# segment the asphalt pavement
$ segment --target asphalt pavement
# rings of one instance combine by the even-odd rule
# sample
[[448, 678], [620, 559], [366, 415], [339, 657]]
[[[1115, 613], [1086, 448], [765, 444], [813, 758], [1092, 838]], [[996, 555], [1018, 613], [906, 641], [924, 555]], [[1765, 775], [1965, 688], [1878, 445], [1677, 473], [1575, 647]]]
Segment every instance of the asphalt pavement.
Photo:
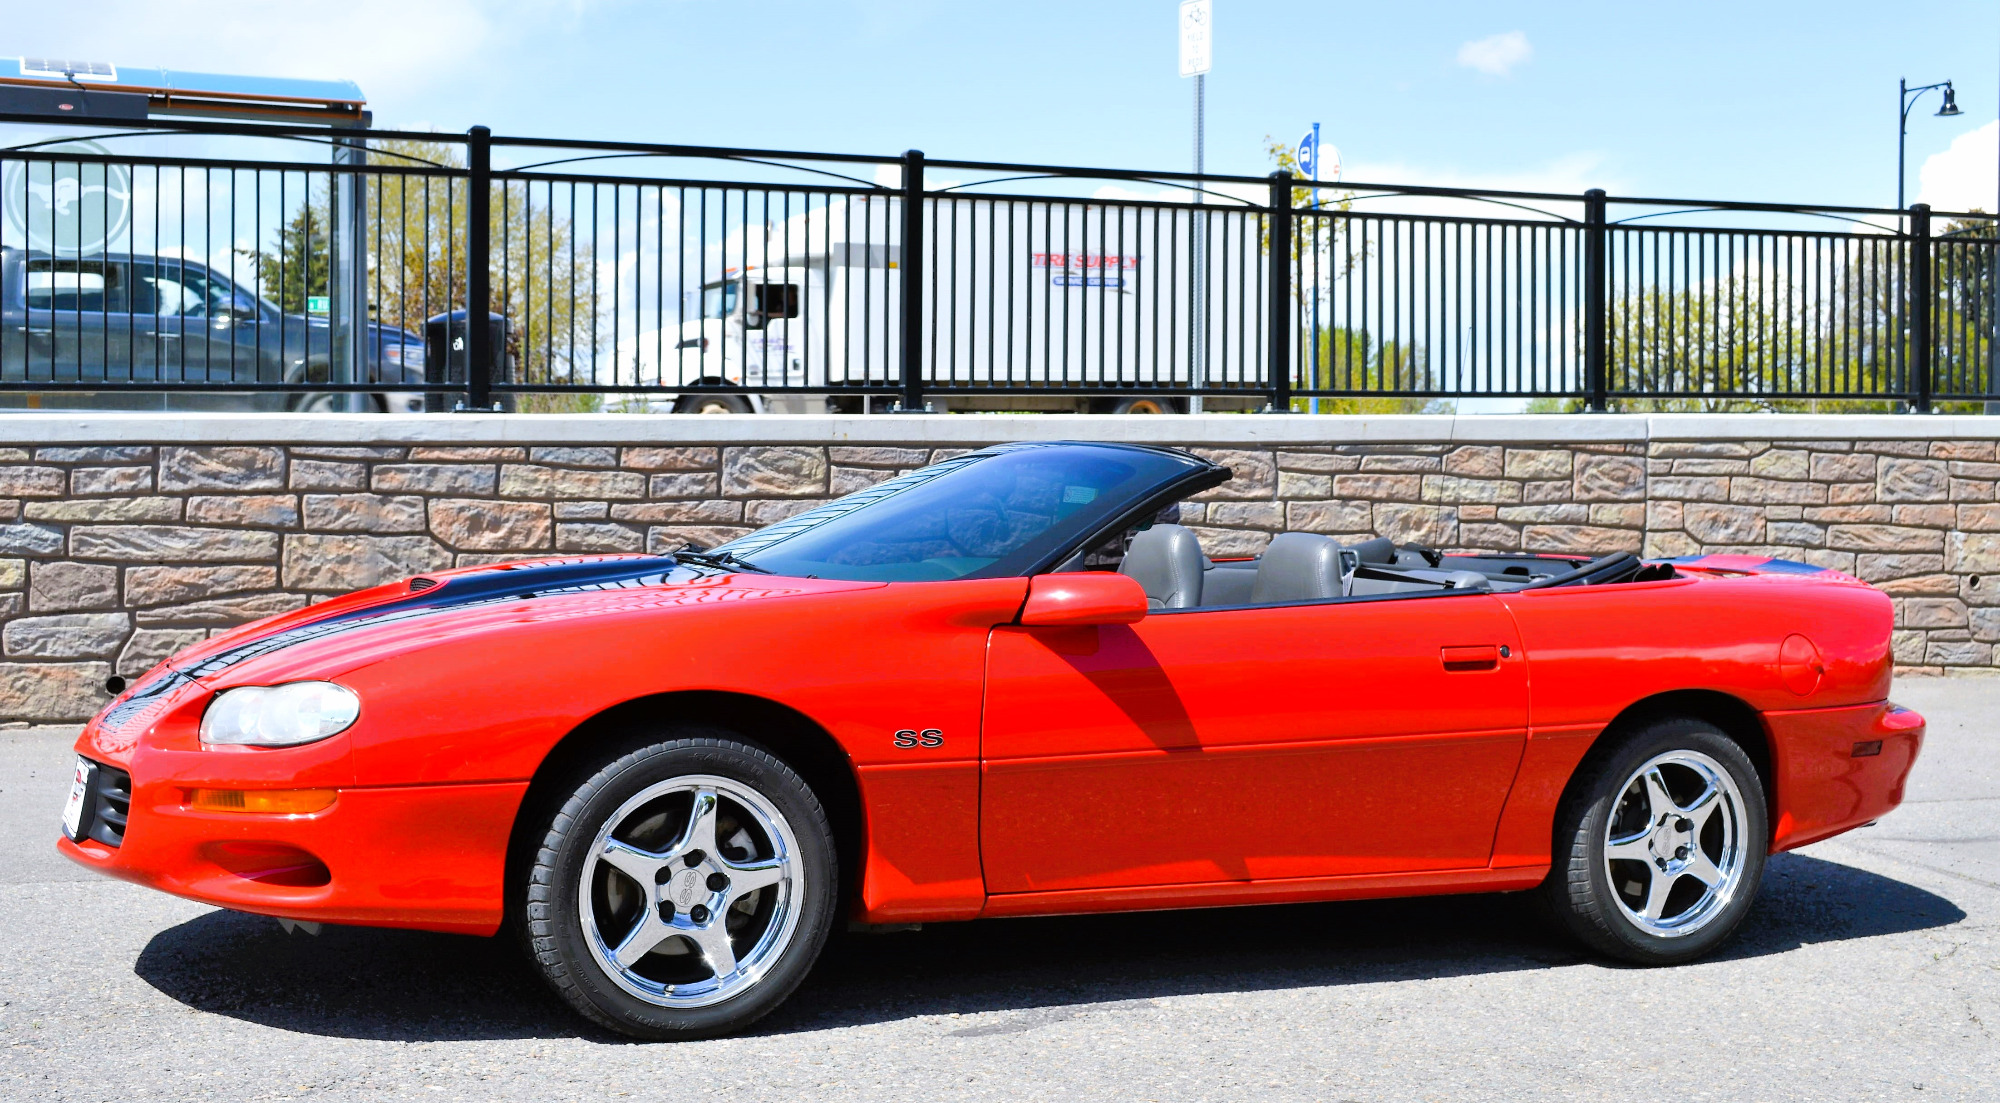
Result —
[[935, 925], [918, 932], [839, 938], [792, 1001], [747, 1035], [710, 1042], [652, 1045], [625, 1042], [583, 1026], [496, 940], [331, 926], [315, 937], [91, 875], [53, 852], [57, 813], [70, 776], [72, 729], [0, 731], [0, 1100], [287, 1099], [603, 1100], [608, 1099], [1628, 1100], [2000, 1100], [2000, 679], [1901, 681], [1895, 696], [1929, 716], [1931, 736], [1902, 808], [1875, 826], [1772, 860], [1758, 905], [1735, 940], [1712, 960], [1649, 971], [1595, 961], [1549, 931], [1520, 897], [1502, 895]]

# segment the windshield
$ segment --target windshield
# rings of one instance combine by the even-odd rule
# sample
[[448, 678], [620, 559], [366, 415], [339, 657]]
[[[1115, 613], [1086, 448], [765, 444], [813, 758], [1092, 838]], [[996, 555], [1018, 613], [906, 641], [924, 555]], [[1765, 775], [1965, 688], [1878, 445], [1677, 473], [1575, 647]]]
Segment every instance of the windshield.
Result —
[[862, 581], [923, 581], [1021, 575], [1146, 497], [1205, 467], [1194, 458], [1140, 449], [1071, 444], [1015, 447], [975, 453], [941, 462], [832, 502], [718, 548], [776, 574]]
[[732, 282], [704, 287], [702, 294], [702, 316], [706, 318], [724, 318], [734, 313], [738, 296], [738, 282]]

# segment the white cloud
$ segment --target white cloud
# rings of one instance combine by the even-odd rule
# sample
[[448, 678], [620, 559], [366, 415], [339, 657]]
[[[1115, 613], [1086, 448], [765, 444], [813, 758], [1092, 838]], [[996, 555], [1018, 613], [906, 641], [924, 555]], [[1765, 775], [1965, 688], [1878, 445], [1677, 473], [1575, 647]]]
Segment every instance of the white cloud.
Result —
[[1510, 31], [1465, 43], [1458, 49], [1457, 60], [1460, 65], [1496, 77], [1506, 77], [1518, 65], [1530, 59], [1532, 48], [1524, 32]]
[[1976, 208], [1990, 212], [1996, 210], [1996, 191], [2000, 191], [2000, 122], [1993, 122], [1958, 136], [1945, 151], [1928, 157], [1919, 170], [1916, 200], [1943, 211], [1964, 211]]

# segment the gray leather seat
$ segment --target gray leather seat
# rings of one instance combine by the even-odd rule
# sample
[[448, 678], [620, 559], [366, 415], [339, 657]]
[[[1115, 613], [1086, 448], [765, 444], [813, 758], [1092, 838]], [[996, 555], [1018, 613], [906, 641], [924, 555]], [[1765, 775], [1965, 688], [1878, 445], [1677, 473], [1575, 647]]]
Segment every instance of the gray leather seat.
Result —
[[1252, 587], [1251, 601], [1256, 604], [1318, 600], [1342, 596], [1341, 545], [1330, 537], [1304, 533], [1285, 533], [1274, 538], [1259, 561]]
[[1204, 568], [1209, 565], [1193, 533], [1180, 525], [1157, 524], [1136, 534], [1119, 568], [1119, 572], [1138, 581], [1146, 593], [1150, 609], [1182, 609], [1200, 606]]

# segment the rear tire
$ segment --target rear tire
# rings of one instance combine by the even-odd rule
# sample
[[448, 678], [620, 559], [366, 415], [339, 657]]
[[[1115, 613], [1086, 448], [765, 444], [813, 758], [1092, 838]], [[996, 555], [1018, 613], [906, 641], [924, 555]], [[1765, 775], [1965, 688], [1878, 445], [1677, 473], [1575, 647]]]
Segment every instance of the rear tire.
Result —
[[1665, 718], [1646, 724], [1585, 765], [1557, 809], [1553, 866], [1542, 891], [1549, 909], [1572, 936], [1602, 954], [1639, 965], [1675, 965], [1706, 955], [1727, 939], [1750, 909], [1761, 879], [1769, 841], [1764, 791], [1757, 770], [1741, 747], [1711, 724], [1688, 718]]
[[703, 1039], [740, 1030], [778, 1006], [803, 980], [821, 951], [835, 914], [839, 885], [832, 833], [820, 802], [799, 775], [776, 757], [719, 729], [683, 728], [604, 763], [548, 818], [517, 905], [531, 954], [554, 990], [584, 1017], [614, 1031], [647, 1040]]
[[747, 414], [753, 412], [753, 406], [746, 396], [730, 393], [699, 393], [682, 395], [675, 400], [674, 413], [723, 414]]

